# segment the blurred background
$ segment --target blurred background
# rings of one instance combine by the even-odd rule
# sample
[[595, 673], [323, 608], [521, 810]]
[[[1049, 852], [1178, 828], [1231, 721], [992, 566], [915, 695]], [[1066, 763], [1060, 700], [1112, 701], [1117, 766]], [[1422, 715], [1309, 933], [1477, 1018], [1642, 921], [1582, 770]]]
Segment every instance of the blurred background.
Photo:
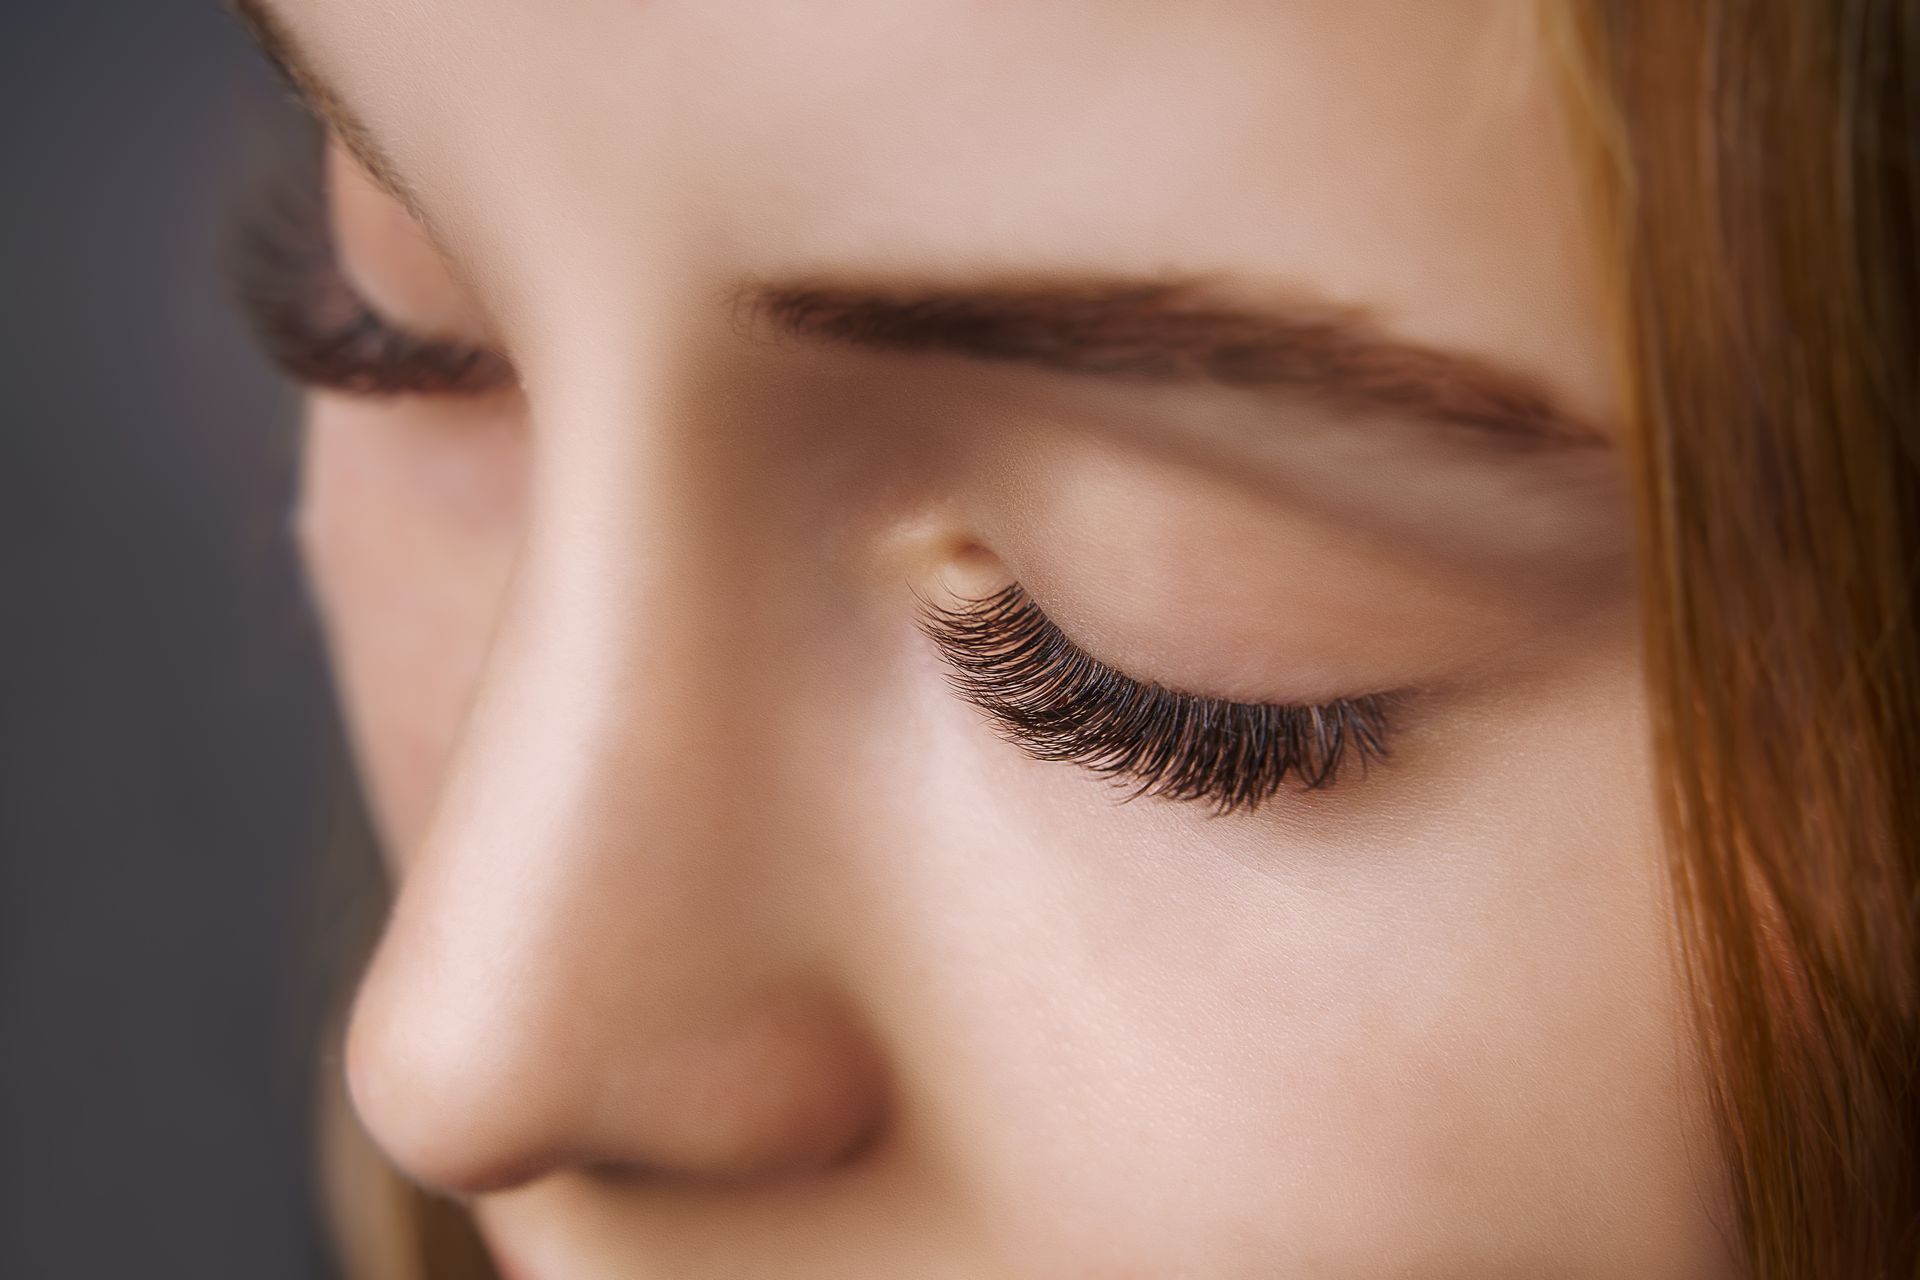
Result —
[[0, 693], [0, 1277], [12, 1280], [316, 1277], [330, 1274], [315, 1211], [308, 1131], [318, 999], [316, 882], [339, 773], [325, 681], [287, 533], [296, 405], [255, 356], [226, 305], [217, 249], [224, 205], [275, 145], [289, 107], [216, 0], [91, 0], [7, 7], [0, 21], [0, 119], [6, 192], [0, 211]]

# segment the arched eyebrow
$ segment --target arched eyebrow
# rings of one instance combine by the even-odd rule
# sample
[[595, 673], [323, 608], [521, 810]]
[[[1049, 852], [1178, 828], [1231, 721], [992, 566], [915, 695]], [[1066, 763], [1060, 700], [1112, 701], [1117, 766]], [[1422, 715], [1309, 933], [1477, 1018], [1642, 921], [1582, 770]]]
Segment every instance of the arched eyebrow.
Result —
[[369, 177], [431, 232], [432, 225], [416, 192], [402, 177], [375, 136], [307, 58], [288, 28], [265, 0], [227, 0], [230, 8], [292, 93], [299, 98], [355, 158]]
[[1476, 355], [1450, 352], [1393, 337], [1362, 311], [1308, 300], [1284, 301], [1255, 310], [1228, 306], [1201, 283], [1046, 279], [1032, 282], [976, 287], [870, 287], [823, 281], [755, 285], [737, 295], [735, 316], [792, 338], [879, 352], [956, 356], [1084, 375], [1167, 383], [1208, 383], [1235, 389], [1286, 392], [1343, 412], [1389, 414], [1463, 430], [1482, 443], [1517, 452], [1611, 447], [1608, 433], [1566, 408], [1536, 377]]
[[[1083, 375], [1285, 391], [1346, 412], [1391, 414], [1464, 430], [1479, 441], [1513, 451], [1608, 448], [1609, 434], [1568, 409], [1534, 376], [1479, 356], [1446, 351], [1392, 337], [1361, 310], [1300, 299], [1251, 310], [1225, 305], [1200, 283], [1117, 279], [1043, 279], [1013, 284], [873, 286], [816, 280], [742, 288], [736, 295], [736, 316], [799, 339], [882, 352], [952, 355]], [[267, 0], [229, 0], [230, 6], [289, 86], [359, 162], [368, 175], [433, 235], [433, 225], [421, 202], [375, 137], [305, 55]]]

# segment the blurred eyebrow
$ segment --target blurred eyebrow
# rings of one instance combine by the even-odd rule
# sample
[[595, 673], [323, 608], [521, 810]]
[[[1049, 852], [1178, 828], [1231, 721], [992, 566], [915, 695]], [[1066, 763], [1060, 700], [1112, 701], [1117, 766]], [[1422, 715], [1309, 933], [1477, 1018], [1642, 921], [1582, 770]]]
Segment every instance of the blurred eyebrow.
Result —
[[1453, 353], [1390, 337], [1361, 310], [1303, 301], [1260, 310], [1236, 309], [1212, 300], [1203, 285], [1189, 283], [1060, 280], [973, 289], [864, 288], [822, 283], [756, 287], [737, 300], [785, 336], [879, 352], [960, 356], [1076, 374], [1166, 383], [1209, 383], [1235, 389], [1287, 391], [1353, 413], [1387, 413], [1460, 429], [1509, 450], [1610, 447], [1607, 433], [1567, 409], [1533, 376], [1477, 356]]
[[311, 60], [306, 58], [283, 21], [271, 10], [267, 0], [227, 0], [231, 9], [279, 76], [354, 157], [374, 182], [424, 225], [429, 225], [417, 195], [399, 174], [382, 147], [347, 104], [314, 69]]

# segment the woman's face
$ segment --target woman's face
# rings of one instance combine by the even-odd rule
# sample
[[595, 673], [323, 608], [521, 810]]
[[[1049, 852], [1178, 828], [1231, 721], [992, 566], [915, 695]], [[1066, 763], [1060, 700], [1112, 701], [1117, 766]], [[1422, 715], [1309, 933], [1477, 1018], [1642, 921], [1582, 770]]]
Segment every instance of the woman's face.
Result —
[[504, 353], [511, 376], [462, 375], [432, 394], [314, 393], [299, 521], [399, 897], [351, 1020], [347, 1079], [369, 1132], [411, 1177], [465, 1198], [512, 1273], [543, 1280], [661, 1277], [1703, 1277], [1722, 1273], [1721, 1182], [1671, 950], [1639, 686], [1625, 490], [1574, 131], [1532, 6], [1460, 2], [963, 0], [269, 0], [270, 21], [337, 123], [327, 174], [342, 273], [389, 328]]

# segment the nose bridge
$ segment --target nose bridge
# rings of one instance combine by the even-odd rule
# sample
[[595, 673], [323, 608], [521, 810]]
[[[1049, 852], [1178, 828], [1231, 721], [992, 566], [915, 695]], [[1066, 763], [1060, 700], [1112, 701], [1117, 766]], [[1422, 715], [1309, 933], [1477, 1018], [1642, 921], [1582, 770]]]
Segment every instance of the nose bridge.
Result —
[[593, 435], [556, 426], [539, 455], [523, 546], [430, 834], [419, 857], [423, 874], [440, 862], [464, 872], [496, 862], [526, 894], [517, 914], [539, 922], [542, 904], [577, 921], [614, 884], [647, 890], [622, 907], [628, 913], [665, 901], [685, 903], [695, 877], [740, 876], [743, 863], [716, 856], [733, 838], [702, 818], [701, 798], [723, 783], [729, 754], [744, 749], [739, 726], [754, 691], [741, 676], [767, 627], [751, 615], [763, 603], [728, 585], [750, 571], [712, 465], [659, 423], [667, 415], [629, 397], [612, 406], [574, 410], [633, 426]]
[[603, 436], [580, 432], [540, 461], [524, 545], [478, 692], [428, 834], [405, 872], [392, 919], [356, 1004], [347, 1063], [356, 1103], [376, 1138], [422, 1181], [472, 1191], [576, 1162], [734, 1176], [828, 1159], [855, 1142], [872, 1119], [877, 1070], [844, 996], [806, 962], [803, 936], [770, 889], [780, 851], [765, 803], [741, 801], [740, 778], [768, 776], [752, 731], [758, 599], [737, 586], [753, 576], [719, 494], [725, 481], [656, 421], [634, 425], [654, 447], [593, 447]]

